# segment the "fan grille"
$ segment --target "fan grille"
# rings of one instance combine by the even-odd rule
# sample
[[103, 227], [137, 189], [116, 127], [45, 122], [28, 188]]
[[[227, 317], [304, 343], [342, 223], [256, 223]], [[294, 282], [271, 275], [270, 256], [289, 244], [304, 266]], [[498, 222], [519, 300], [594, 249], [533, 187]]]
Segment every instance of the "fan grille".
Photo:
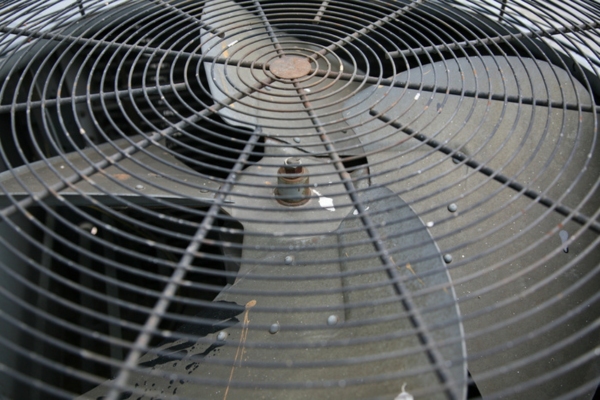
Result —
[[592, 398], [598, 386], [600, 253], [598, 125], [600, 6], [594, 1], [302, 1], [239, 0], [181, 1], [59, 1], [46, 5], [24, 0], [7, 3], [0, 11], [0, 210], [0, 355], [0, 395], [9, 398], [344, 398]]

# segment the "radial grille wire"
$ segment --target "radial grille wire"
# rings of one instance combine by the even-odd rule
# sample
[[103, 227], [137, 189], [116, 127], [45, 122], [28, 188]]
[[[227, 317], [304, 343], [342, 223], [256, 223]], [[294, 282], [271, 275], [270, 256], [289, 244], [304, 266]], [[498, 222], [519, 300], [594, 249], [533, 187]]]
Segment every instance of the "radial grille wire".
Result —
[[598, 105], [600, 93], [600, 6], [594, 1], [278, 1], [262, 0], [166, 1], [59, 1], [40, 7], [38, 2], [22, 0], [0, 8], [0, 321], [0, 395], [9, 398], [320, 398], [576, 398], [592, 398], [598, 387], [600, 299]]

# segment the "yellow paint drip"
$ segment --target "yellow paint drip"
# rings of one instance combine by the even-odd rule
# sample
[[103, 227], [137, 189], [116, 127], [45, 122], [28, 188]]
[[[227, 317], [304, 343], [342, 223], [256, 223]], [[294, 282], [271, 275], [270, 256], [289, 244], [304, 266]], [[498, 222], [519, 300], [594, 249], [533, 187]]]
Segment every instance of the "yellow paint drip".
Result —
[[[410, 263], [408, 263], [407, 262], [406, 267], [415, 277], [416, 275], [416, 274], [412, 267]], [[425, 286], [424, 282], [419, 278], [417, 276], [417, 280], [424, 286]]]
[[225, 391], [223, 400], [227, 400], [228, 393], [235, 369], [237, 362], [239, 368], [241, 365], [241, 360], [243, 355], [245, 351], [245, 345], [247, 338], [249, 323], [249, 313], [250, 309], [256, 305], [256, 300], [250, 300], [245, 306], [245, 310], [241, 334], [230, 374], [228, 384]]

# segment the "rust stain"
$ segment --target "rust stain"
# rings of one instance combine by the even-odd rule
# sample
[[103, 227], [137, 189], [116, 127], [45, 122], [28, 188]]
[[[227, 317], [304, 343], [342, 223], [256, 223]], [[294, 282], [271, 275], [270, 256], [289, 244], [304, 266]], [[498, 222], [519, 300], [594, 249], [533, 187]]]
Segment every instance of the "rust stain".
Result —
[[116, 179], [120, 181], [124, 181], [132, 177], [130, 176], [132, 175], [121, 173], [117, 173], [119, 174], [112, 174], [112, 176]]
[[[406, 267], [415, 277], [416, 275], [416, 274], [412, 267], [410, 263], [406, 263]], [[425, 286], [424, 282], [419, 278], [417, 276], [417, 280], [424, 286]]]
[[245, 310], [241, 334], [236, 353], [230, 374], [228, 384], [225, 391], [223, 400], [227, 400], [228, 393], [233, 376], [236, 366], [236, 362], [238, 367], [241, 366], [241, 359], [246, 351], [245, 348], [245, 343], [247, 339], [248, 329], [250, 320], [248, 316], [250, 309], [256, 305], [256, 300], [250, 300], [245, 306]]

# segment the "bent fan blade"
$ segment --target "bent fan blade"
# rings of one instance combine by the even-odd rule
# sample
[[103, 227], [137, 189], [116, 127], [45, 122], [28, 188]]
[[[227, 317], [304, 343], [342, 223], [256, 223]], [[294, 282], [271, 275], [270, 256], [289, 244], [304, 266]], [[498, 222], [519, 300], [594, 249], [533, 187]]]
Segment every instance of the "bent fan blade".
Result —
[[511, 1], [330, 1], [212, 0], [57, 1], [46, 4], [25, 0], [5, 3], [0, 11], [0, 127], [0, 398], [175, 399], [319, 398], [394, 399], [540, 398], [593, 399], [598, 390], [600, 298], [598, 105], [600, 94], [600, 6], [592, 1], [543, 2]]

